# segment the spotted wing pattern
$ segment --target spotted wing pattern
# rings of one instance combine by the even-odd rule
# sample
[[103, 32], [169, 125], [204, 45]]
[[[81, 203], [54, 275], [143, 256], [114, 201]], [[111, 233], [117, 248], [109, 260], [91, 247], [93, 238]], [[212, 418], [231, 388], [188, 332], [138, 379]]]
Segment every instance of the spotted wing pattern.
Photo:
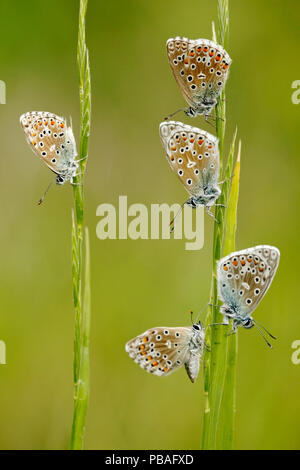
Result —
[[209, 133], [182, 123], [173, 121], [165, 121], [160, 124], [160, 134], [162, 142], [166, 152], [168, 162], [173, 170], [178, 176], [180, 180], [190, 195], [197, 197], [203, 194], [204, 188], [211, 186], [218, 187], [219, 173], [219, 162], [218, 139]]
[[125, 348], [130, 357], [141, 367], [149, 372], [159, 376], [165, 376], [173, 372], [186, 363], [189, 357], [189, 343], [192, 336], [192, 327], [180, 327], [176, 328], [164, 327], [156, 327], [149, 330], [131, 340], [127, 343]]
[[71, 127], [67, 127], [66, 120], [52, 113], [46, 112], [34, 112], [23, 114], [20, 118], [20, 122], [25, 134], [27, 141], [32, 149], [45, 163], [53, 172], [59, 175], [70, 174], [72, 177], [76, 167], [73, 163], [77, 154], [75, 141]]
[[167, 54], [170, 65], [175, 78], [182, 92], [184, 97], [190, 106], [196, 109], [204, 103], [212, 103], [212, 107], [207, 111], [202, 110], [207, 114], [210, 112], [226, 82], [231, 62], [232, 62], [230, 57], [223, 47], [207, 39], [198, 39], [194, 40], [182, 37], [171, 38], [167, 42]]
[[254, 311], [270, 286], [276, 272], [279, 263], [280, 255], [279, 250], [275, 247], [267, 245], [260, 245], [255, 247], [232, 253], [218, 262], [218, 288], [219, 298], [228, 306], [235, 309], [243, 316], [248, 316]]

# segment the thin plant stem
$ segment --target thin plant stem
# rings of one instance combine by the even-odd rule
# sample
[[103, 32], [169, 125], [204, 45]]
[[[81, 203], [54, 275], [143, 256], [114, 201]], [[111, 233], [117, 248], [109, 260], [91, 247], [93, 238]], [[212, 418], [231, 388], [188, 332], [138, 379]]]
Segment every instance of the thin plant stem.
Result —
[[[91, 87], [89, 59], [85, 36], [85, 22], [88, 0], [80, 0], [78, 41], [77, 58], [79, 74], [80, 124], [79, 174], [76, 178], [73, 188], [75, 210], [72, 214], [72, 263], [73, 297], [75, 312], [74, 357], [73, 369], [74, 373], [74, 408], [71, 441], [71, 449], [82, 449], [84, 441], [85, 422], [88, 402], [89, 390], [89, 336], [90, 314], [90, 288], [88, 231], [85, 232], [85, 241], [86, 249], [83, 253], [84, 233], [84, 176], [86, 168], [88, 153], [88, 145], [90, 130], [91, 102]], [[84, 298], [82, 301], [82, 273], [84, 263], [85, 267]]]
[[[221, 423], [224, 428], [220, 429], [220, 413], [224, 417], [233, 415], [229, 410], [227, 415], [223, 413], [222, 407], [235, 406], [222, 401], [225, 379], [228, 375], [229, 361], [235, 365], [236, 349], [231, 341], [230, 351], [228, 348], [228, 326], [214, 325], [207, 328], [206, 341], [210, 347], [210, 352], [205, 352], [204, 363], [204, 384], [205, 404], [201, 449], [210, 449], [223, 448], [223, 441], [227, 424], [225, 417]], [[217, 206], [215, 210], [216, 221], [214, 225], [213, 248], [213, 267], [211, 293], [211, 306], [207, 312], [206, 324], [223, 322], [223, 317], [218, 308], [219, 302], [217, 288], [217, 262], [224, 254], [224, 241], [225, 233], [234, 240], [235, 232], [230, 234], [228, 227], [233, 219], [230, 214], [231, 208], [228, 204], [232, 196], [231, 187], [231, 178], [233, 174], [236, 133], [235, 133], [224, 171], [224, 142], [226, 126], [226, 106], [224, 89], [218, 101], [216, 108], [217, 119], [216, 124], [216, 133], [219, 140], [220, 163], [221, 173], [225, 182], [222, 188], [222, 193], [218, 202], [227, 207]], [[215, 29], [213, 24], [213, 39], [225, 47], [228, 38], [229, 22], [229, 0], [218, 0], [218, 37], [216, 37]], [[235, 374], [232, 370], [231, 391], [235, 393]], [[226, 444], [230, 448], [233, 435], [233, 425], [232, 428], [232, 435]], [[238, 192], [234, 201], [231, 206], [236, 208]]]

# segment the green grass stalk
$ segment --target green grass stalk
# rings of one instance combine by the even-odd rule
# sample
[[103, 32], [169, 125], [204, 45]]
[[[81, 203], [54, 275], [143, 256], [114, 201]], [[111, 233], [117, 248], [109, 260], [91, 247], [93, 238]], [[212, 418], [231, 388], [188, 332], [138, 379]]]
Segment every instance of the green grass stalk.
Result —
[[[236, 368], [238, 344], [238, 334], [228, 336], [227, 345], [227, 357], [225, 375], [224, 386], [218, 427], [217, 448], [227, 450], [232, 449], [233, 443], [235, 423], [236, 403]], [[224, 244], [223, 257], [235, 251], [235, 240], [237, 221], [237, 207], [239, 192], [240, 168], [241, 142], [239, 142], [238, 154], [233, 177], [227, 211], [226, 230]]]
[[[214, 225], [213, 250], [213, 266], [211, 296], [211, 306], [208, 311], [206, 322], [207, 330], [206, 341], [210, 348], [210, 352], [205, 352], [204, 363], [204, 384], [205, 404], [201, 449], [209, 449], [224, 448], [224, 435], [228, 438], [226, 431], [227, 423], [226, 419], [233, 414], [230, 410], [224, 414], [222, 407], [230, 406], [222, 400], [225, 381], [225, 377], [232, 375], [230, 387], [225, 391], [235, 393], [235, 373], [232, 369], [228, 372], [229, 367], [228, 360], [232, 364], [235, 370], [236, 348], [230, 341], [230, 350], [228, 350], [228, 326], [216, 325], [208, 327], [209, 323], [222, 323], [224, 319], [223, 315], [219, 313], [219, 303], [217, 289], [217, 261], [224, 255], [224, 248], [225, 234], [227, 233], [227, 244], [234, 246], [235, 232], [235, 223], [233, 234], [230, 230], [234, 217], [232, 213], [237, 204], [238, 193], [232, 193], [234, 186], [231, 185], [231, 178], [233, 174], [236, 133], [235, 133], [228, 158], [224, 170], [224, 142], [226, 126], [226, 112], [225, 89], [218, 100], [216, 108], [216, 133], [219, 140], [220, 166], [223, 181], [222, 193], [218, 201], [219, 204], [223, 204], [227, 207], [216, 206], [215, 215], [217, 221]], [[213, 39], [226, 48], [229, 26], [229, 0], [218, 0], [218, 38], [213, 30]], [[220, 422], [220, 413], [225, 418]], [[232, 443], [233, 430], [232, 425], [232, 435], [229, 439]], [[231, 446], [228, 441], [225, 446]]]
[[[91, 102], [91, 87], [89, 58], [85, 36], [85, 22], [88, 0], [80, 0], [78, 41], [77, 58], [79, 74], [80, 120], [80, 144], [79, 157], [80, 173], [76, 178], [73, 188], [75, 210], [72, 214], [72, 265], [73, 297], [75, 312], [74, 357], [73, 369], [74, 373], [74, 408], [71, 441], [71, 449], [82, 449], [84, 442], [85, 423], [89, 393], [89, 348], [90, 314], [90, 277], [89, 272], [90, 266], [88, 232], [85, 232], [85, 254], [83, 250], [84, 236], [84, 176], [86, 168], [88, 153], [88, 145], [90, 130]], [[85, 267], [84, 298], [82, 300], [82, 280], [84, 263]]]

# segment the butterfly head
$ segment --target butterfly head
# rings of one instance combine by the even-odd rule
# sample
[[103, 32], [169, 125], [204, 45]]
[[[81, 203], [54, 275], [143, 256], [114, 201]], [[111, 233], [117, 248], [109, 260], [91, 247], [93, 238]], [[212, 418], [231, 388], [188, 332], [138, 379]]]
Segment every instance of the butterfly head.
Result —
[[193, 337], [192, 341], [199, 347], [199, 346], [202, 348], [204, 344], [205, 334], [204, 328], [201, 322], [199, 320], [199, 322], [192, 325]]
[[56, 179], [56, 183], [59, 185], [63, 185], [65, 182], [66, 181], [64, 176], [60, 175], [58, 175]]
[[246, 318], [234, 320], [234, 324], [235, 323], [237, 322], [236, 326], [241, 326], [246, 329], [250, 329], [254, 326], [254, 322], [252, 318], [250, 317], [246, 317]]
[[77, 173], [78, 167], [79, 169], [79, 164], [75, 161], [70, 161], [68, 168], [62, 173], [58, 174], [57, 178], [56, 179], [56, 183], [59, 185], [63, 185], [66, 181], [71, 180], [71, 183], [74, 176], [75, 177]]

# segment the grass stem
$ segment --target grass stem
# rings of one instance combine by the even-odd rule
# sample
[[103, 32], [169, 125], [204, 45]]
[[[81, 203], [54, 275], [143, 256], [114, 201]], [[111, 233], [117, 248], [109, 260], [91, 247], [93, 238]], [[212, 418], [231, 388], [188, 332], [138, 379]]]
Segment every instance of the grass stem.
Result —
[[[80, 118], [80, 143], [79, 160], [80, 170], [73, 187], [75, 209], [72, 213], [72, 263], [73, 297], [75, 313], [74, 358], [73, 368], [74, 372], [74, 408], [71, 441], [71, 449], [82, 449], [84, 442], [85, 424], [89, 393], [89, 346], [90, 324], [90, 275], [89, 242], [87, 228], [84, 233], [84, 176], [86, 168], [88, 153], [88, 145], [90, 130], [91, 102], [91, 87], [89, 57], [86, 45], [85, 30], [86, 32], [85, 22], [88, 0], [80, 0], [78, 44], [77, 57], [79, 76]], [[84, 297], [82, 300], [82, 287], [83, 265], [85, 265], [84, 292]], [[85, 239], [85, 253], [83, 249], [84, 237]]]

